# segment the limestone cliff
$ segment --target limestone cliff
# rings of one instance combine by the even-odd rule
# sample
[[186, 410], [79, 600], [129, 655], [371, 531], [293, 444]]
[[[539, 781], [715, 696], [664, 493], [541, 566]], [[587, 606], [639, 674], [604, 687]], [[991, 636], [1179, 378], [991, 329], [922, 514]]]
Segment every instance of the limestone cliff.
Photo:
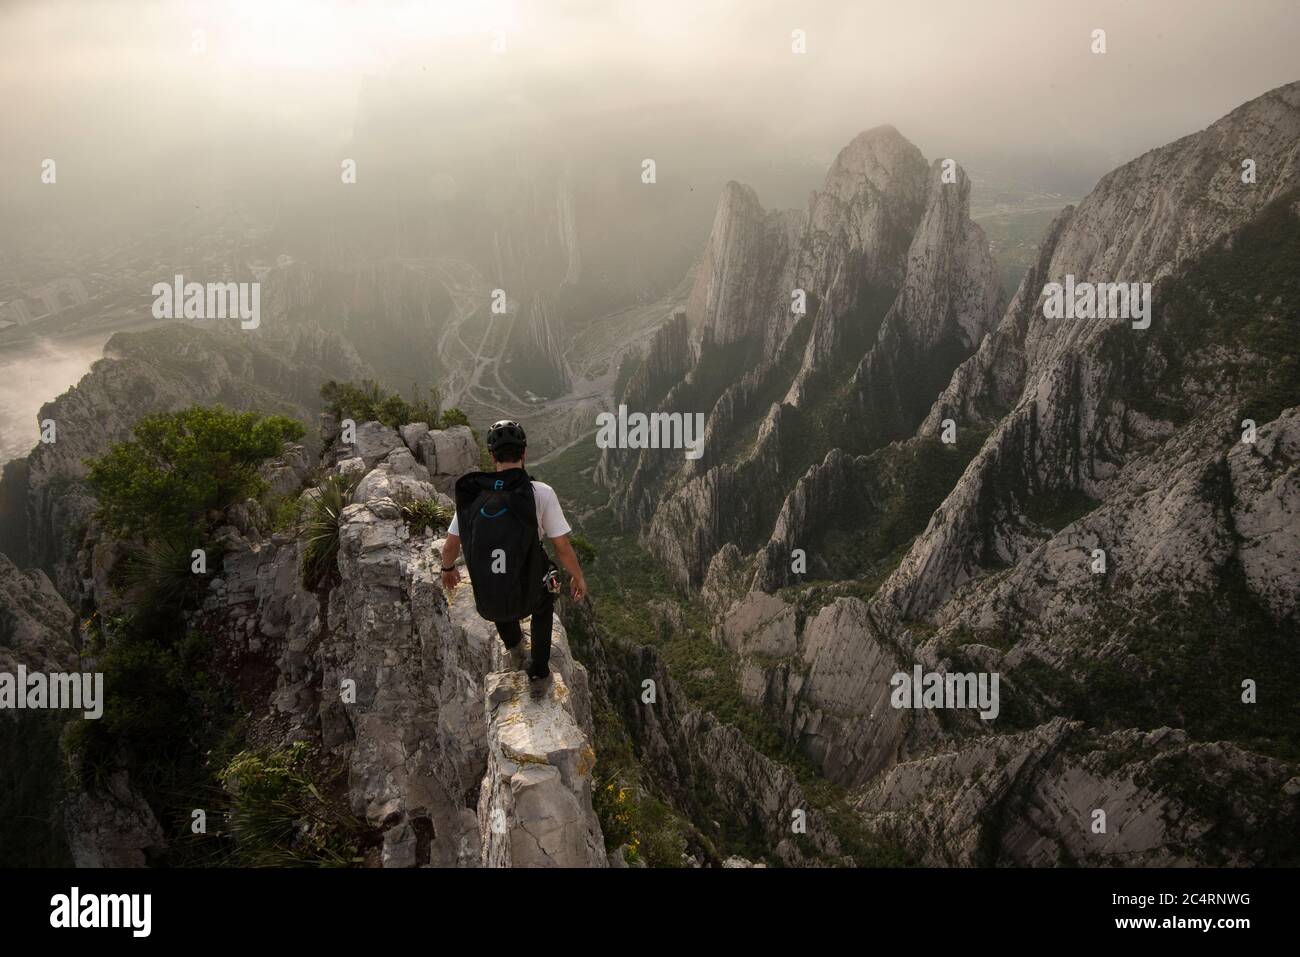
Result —
[[[530, 696], [522, 673], [505, 671], [494, 627], [476, 616], [468, 583], [447, 599], [437, 578], [439, 540], [429, 531], [412, 535], [401, 507], [425, 498], [451, 505], [396, 431], [367, 422], [358, 429], [358, 446], [326, 449], [326, 469], [357, 478], [351, 502], [340, 514], [336, 573], [332, 586], [312, 592], [303, 586], [302, 544], [293, 533], [267, 533], [255, 501], [229, 510], [215, 537], [225, 557], [190, 628], [209, 637], [217, 665], [237, 683], [249, 740], [274, 750], [305, 740], [347, 772], [343, 797], [354, 816], [379, 835], [376, 863], [385, 866], [607, 866], [600, 826], [591, 807], [590, 775], [595, 760], [585, 671], [569, 654], [562, 624], [554, 634], [553, 680], [541, 697]], [[78, 790], [65, 802], [69, 844], [79, 865], [144, 864], [173, 841], [153, 816], [173, 818], [174, 808], [151, 809], [119, 771], [108, 786], [121, 794], [111, 805], [93, 789]], [[462, 472], [476, 464], [477, 450], [469, 461], [438, 460]], [[126, 813], [148, 816], [149, 826], [122, 823]], [[411, 431], [417, 451], [431, 433]], [[285, 459], [291, 472], [300, 452], [290, 448]], [[39, 588], [44, 577], [36, 571], [25, 588]]]
[[[1293, 83], [1248, 103], [1205, 130], [1147, 154], [1104, 177], [1090, 196], [1058, 217], [1004, 317], [958, 368], [912, 436], [875, 450], [831, 448], [793, 483], [761, 552], [747, 562], [744, 547], [711, 566], [706, 588], [731, 606], [716, 627], [717, 638], [741, 656], [746, 692], [827, 775], [859, 790], [863, 818], [935, 864], [1246, 863], [1295, 861], [1295, 843], [1277, 838], [1296, 827], [1295, 721], [1283, 703], [1300, 668], [1293, 640], [1300, 544], [1295, 535], [1300, 388], [1291, 344], [1300, 327], [1293, 262], [1300, 244], [1300, 84]], [[1002, 715], [987, 725], [961, 711], [896, 710], [888, 705], [889, 677], [916, 665], [935, 672], [1000, 672]], [[1067, 276], [1083, 281], [1152, 282], [1151, 327], [1137, 329], [1127, 318], [1065, 321], [1044, 318], [1042, 288]], [[926, 299], [934, 284], [923, 281], [894, 308]], [[1242, 158], [1255, 159], [1259, 182], [1242, 182]], [[1107, 812], [1110, 831], [1090, 830], [1093, 811]], [[807, 552], [806, 577], [791, 565], [795, 548]], [[955, 423], [956, 443], [940, 441], [945, 419]]]
[[93, 511], [93, 501], [83, 484], [86, 459], [103, 453], [112, 443], [127, 439], [139, 418], [150, 413], [176, 410], [198, 404], [222, 404], [230, 408], [285, 414], [310, 422], [319, 406], [318, 388], [325, 380], [363, 378], [367, 372], [351, 347], [338, 337], [307, 325], [269, 334], [207, 331], [193, 324], [169, 323], [148, 331], [116, 334], [105, 345], [105, 355], [75, 387], [42, 407], [38, 417], [55, 421], [56, 441], [38, 444], [27, 458], [23, 527], [28, 563], [46, 570], [64, 595], [75, 595], [82, 590], [83, 571], [75, 567], [81, 539]]
[[[728, 543], [749, 555], [767, 540], [785, 497], [804, 470], [835, 446], [865, 451], [911, 433], [954, 367], [973, 352], [994, 318], [1000, 291], [985, 238], [969, 217], [969, 181], [959, 166], [937, 162], [929, 169], [918, 151], [890, 126], [864, 132], [844, 148], [803, 214], [763, 212], [753, 191], [732, 182], [725, 189], [688, 305], [687, 322], [694, 335], [691, 364], [669, 387], [628, 393], [661, 411], [708, 412], [704, 455], [694, 462], [660, 450], [606, 450], [599, 471], [625, 524], [640, 529], [645, 541], [682, 585], [701, 585], [715, 555]], [[660, 336], [645, 363], [653, 369], [681, 369], [683, 351], [674, 337]]]

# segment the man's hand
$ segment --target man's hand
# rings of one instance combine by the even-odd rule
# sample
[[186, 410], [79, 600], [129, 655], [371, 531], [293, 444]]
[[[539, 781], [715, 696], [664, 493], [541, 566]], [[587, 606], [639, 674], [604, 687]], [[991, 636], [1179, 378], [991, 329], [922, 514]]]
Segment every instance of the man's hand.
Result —
[[461, 575], [458, 567], [453, 566], [441, 572], [441, 580], [444, 591], [450, 593], [461, 581]]
[[551, 538], [558, 562], [569, 574], [571, 585], [571, 596], [575, 602], [580, 602], [587, 594], [587, 589], [583, 572], [568, 535], [567, 534]]
[[459, 536], [449, 534], [445, 540], [441, 556], [441, 581], [444, 592], [450, 594], [461, 581], [461, 577], [459, 569], [455, 564], [460, 552], [460, 541]]

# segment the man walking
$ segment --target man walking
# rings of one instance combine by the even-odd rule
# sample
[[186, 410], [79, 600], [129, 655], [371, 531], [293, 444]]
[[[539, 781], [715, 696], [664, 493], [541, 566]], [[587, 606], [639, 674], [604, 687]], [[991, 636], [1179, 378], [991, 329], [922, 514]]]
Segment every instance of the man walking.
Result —
[[[462, 580], [455, 563], [463, 544], [477, 610], [482, 617], [495, 623], [514, 668], [526, 671], [535, 683], [547, 679], [555, 596], [560, 590], [558, 574], [542, 547], [541, 538], [550, 538], [557, 559], [570, 576], [572, 598], [578, 602], [587, 594], [584, 574], [568, 536], [571, 530], [551, 485], [532, 480], [524, 469], [527, 443], [525, 432], [517, 422], [502, 419], [488, 431], [487, 444], [496, 472], [473, 472], [461, 477], [456, 484], [456, 514], [451, 523], [441, 557], [441, 581], [448, 593]], [[531, 616], [531, 661], [525, 661], [520, 620]]]

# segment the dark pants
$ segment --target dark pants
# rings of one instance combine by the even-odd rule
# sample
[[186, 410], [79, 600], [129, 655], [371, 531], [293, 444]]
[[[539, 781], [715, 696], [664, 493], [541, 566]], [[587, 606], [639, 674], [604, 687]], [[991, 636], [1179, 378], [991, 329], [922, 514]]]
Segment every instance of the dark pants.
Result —
[[[531, 677], [543, 677], [549, 673], [548, 666], [553, 625], [554, 595], [546, 591], [541, 602], [531, 614], [531, 661], [528, 672]], [[497, 630], [507, 649], [512, 649], [522, 641], [522, 631], [519, 621], [496, 623]]]

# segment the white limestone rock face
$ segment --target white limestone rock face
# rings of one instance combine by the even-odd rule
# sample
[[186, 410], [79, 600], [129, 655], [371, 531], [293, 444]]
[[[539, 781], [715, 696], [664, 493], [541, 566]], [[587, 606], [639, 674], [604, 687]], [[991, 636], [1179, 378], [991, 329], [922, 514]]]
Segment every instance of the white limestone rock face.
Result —
[[[351, 729], [350, 742], [344, 745], [349, 765], [349, 790], [354, 811], [374, 824], [384, 826], [388, 844], [407, 841], [401, 826], [428, 819], [434, 835], [428, 850], [429, 864], [468, 866], [477, 846], [477, 828], [472, 807], [465, 802], [480, 778], [485, 758], [484, 726], [479, 705], [487, 649], [480, 643], [464, 640], [451, 625], [436, 571], [436, 560], [424, 541], [412, 544], [396, 504], [382, 498], [368, 504], [353, 504], [344, 510], [340, 535], [339, 567], [341, 580], [331, 591], [328, 609], [330, 632], [321, 649], [322, 703], [332, 722]], [[356, 682], [356, 705], [338, 703], [337, 690], [345, 678]], [[408, 860], [406, 851], [390, 850], [390, 861]]]
[[753, 593], [735, 606], [720, 629], [721, 640], [729, 642], [739, 656], [742, 693], [749, 703], [763, 710], [829, 778], [846, 783], [861, 783], [905, 756], [930, 748], [945, 738], [932, 711], [893, 708], [890, 703], [891, 679], [896, 672], [909, 670], [914, 648], [907, 633], [896, 636], [882, 629], [872, 618], [867, 605], [853, 597], [838, 598], [806, 617], [775, 596]]
[[446, 506], [451, 500], [437, 491], [429, 480], [427, 468], [416, 461], [409, 449], [399, 448], [389, 453], [387, 457], [359, 481], [353, 493], [354, 501], [368, 503], [386, 498], [400, 505], [436, 498]]
[[467, 426], [456, 426], [445, 430], [431, 430], [418, 440], [418, 458], [428, 470], [432, 482], [439, 491], [449, 494], [454, 488], [455, 482], [460, 476], [479, 469], [479, 450], [471, 431]]
[[311, 467], [306, 448], [302, 445], [295, 443], [287, 443], [281, 454], [263, 465], [259, 470], [259, 476], [267, 483], [271, 493], [279, 495], [293, 495], [301, 489], [309, 474]]
[[358, 484], [367, 473], [368, 469], [363, 459], [358, 456], [353, 456], [339, 460], [335, 468], [336, 474], [354, 484]]
[[[585, 633], [583, 653], [593, 697], [620, 712], [633, 741], [643, 770], [666, 797], [692, 821], [706, 825], [721, 807], [736, 827], [764, 838], [772, 859], [787, 867], [853, 865], [829, 821], [809, 800], [792, 771], [753, 747], [735, 727], [724, 724], [711, 714], [694, 707], [667, 671], [654, 646], [631, 646], [604, 638], [599, 620], [588, 608], [575, 609], [575, 625]], [[660, 615], [656, 625], [660, 630], [685, 627], [670, 615]], [[642, 701], [647, 679], [655, 684], [657, 698], [652, 705]], [[792, 828], [798, 811], [807, 831], [795, 839]], [[700, 804], [700, 795], [710, 795], [707, 809]]]
[[431, 430], [427, 423], [419, 423], [410, 423], [399, 427], [399, 432], [404, 443], [409, 451], [417, 454], [420, 439]]
[[[732, 182], [725, 186], [704, 260], [697, 274], [686, 316], [699, 342], [698, 361], [647, 397], [665, 411], [709, 395], [704, 455], [684, 462], [659, 451], [606, 450], [597, 471], [623, 521], [641, 530], [643, 541], [681, 586], [706, 584], [714, 559], [730, 544], [748, 555], [769, 534], [787, 496], [809, 463], [789, 460], [787, 430], [808, 427], [789, 420], [791, 410], [835, 392], [855, 414], [844, 416], [847, 442], [876, 444], [911, 433], [957, 363], [971, 353], [995, 321], [1000, 289], [986, 238], [969, 217], [969, 180], [958, 166], [954, 182], [946, 183], [941, 162], [929, 169], [921, 153], [890, 126], [864, 132], [843, 149], [802, 215], [765, 213], [753, 191]], [[647, 367], [677, 370], [687, 353], [667, 334], [652, 343]], [[713, 369], [724, 348], [741, 367], [723, 377]], [[807, 296], [806, 317], [792, 310], [792, 292], [800, 288]], [[747, 449], [730, 449], [735, 434], [754, 435]]]
[[[1062, 323], [1043, 319], [1037, 297], [1044, 283], [1061, 279], [1151, 281], [1167, 276], [1259, 213], [1265, 203], [1299, 184], [1300, 84], [1291, 84], [1245, 105], [1208, 129], [1145, 155], [1109, 175], [1077, 209], [1064, 212], [1048, 231], [1041, 255], [1001, 322], [957, 371], [914, 436], [892, 450], [901, 454], [933, 441], [943, 418], [992, 432], [868, 606], [866, 630], [879, 643], [928, 666], [943, 666], [951, 648], [1008, 678], [1014, 703], [1026, 703], [1027, 665], [1046, 666], [1068, 685], [1091, 667], [1107, 666], [1157, 676], [1167, 662], [1139, 658], [1145, 602], [1157, 596], [1173, 605], [1222, 595], [1238, 572], [1250, 598], [1268, 605], [1276, 632], [1284, 635], [1296, 607], [1297, 562], [1295, 440], [1297, 409], [1286, 409], [1262, 427], [1254, 445], [1238, 442], [1241, 390], [1231, 376], [1214, 377], [1219, 355], [1207, 354], [1165, 396], [1182, 396], [1181, 416], [1159, 417], [1133, 398], [1134, 381], [1154, 381], [1168, 368], [1153, 335], [1108, 321]], [[846, 501], [865, 502], [864, 527], [885, 514], [889, 480], [877, 455], [852, 457], [831, 449], [822, 463], [806, 471], [784, 504], [755, 580], [757, 588], [787, 585], [790, 550], [829, 528]], [[811, 701], [840, 702], [845, 651], [860, 645], [862, 629], [847, 623], [810, 655], [802, 635], [800, 667], [753, 652], [742, 664], [742, 688], [749, 699], [783, 720]], [[824, 735], [804, 749], [841, 781], [863, 783], [853, 770], [880, 753], [856, 748], [851, 740], [880, 732], [847, 728], [845, 749], [826, 749]], [[953, 746], [949, 735], [924, 732], [878, 765], [875, 774]], [[1241, 188], [1232, 157], [1265, 155], [1278, 177], [1261, 190]], [[936, 287], [927, 280], [894, 302], [900, 316], [909, 302], [926, 330]], [[769, 613], [752, 622], [753, 601], [743, 598], [727, 615], [753, 624], [754, 640], [766, 640]], [[1061, 492], [1076, 496], [1068, 515], [1045, 514], [1034, 504]], [[1090, 565], [1098, 547], [1106, 553], [1107, 571], [1097, 574]], [[919, 278], [931, 260], [916, 245]], [[1029, 747], [1030, 739], [1007, 736], [1008, 747]], [[1045, 721], [1055, 705], [1044, 704], [1035, 719]], [[925, 631], [913, 642], [906, 637], [915, 624]], [[822, 755], [847, 754], [837, 765]], [[736, 646], [724, 624], [718, 635]]]
[[354, 443], [346, 444], [341, 441], [342, 435], [335, 443], [335, 452], [336, 460], [355, 457], [360, 458], [367, 469], [372, 469], [387, 457], [392, 451], [406, 447], [396, 430], [375, 421], [356, 423]]
[[[793, 255], [798, 244], [799, 218], [794, 212], [765, 212], [753, 188], [731, 181], [723, 187], [704, 257], [688, 303], [686, 316], [690, 327], [719, 345], [727, 345], [748, 336], [756, 336], [772, 343], [779, 342], [779, 326], [789, 323], [767, 307], [783, 290], [788, 299], [794, 267]], [[680, 344], [666, 340], [652, 345], [650, 362], [672, 368], [655, 357], [659, 352], [683, 354]]]
[[[557, 619], [553, 625], [549, 681], [534, 690], [523, 671], [511, 670], [494, 625], [481, 619], [474, 610], [470, 584], [457, 587], [449, 607], [454, 629], [468, 641], [487, 647], [492, 669], [484, 681], [480, 713], [486, 722], [487, 766], [479, 791], [478, 810], [482, 863], [491, 867], [605, 867], [609, 865], [599, 824], [592, 807], [592, 772], [595, 762], [590, 694], [586, 669], [572, 657], [563, 625]], [[523, 623], [525, 646], [531, 651], [531, 621]]]
[[1295, 616], [1300, 598], [1300, 410], [1299, 406], [1285, 411], [1278, 419], [1262, 428], [1254, 444], [1240, 443], [1228, 456], [1233, 492], [1233, 522], [1242, 542], [1238, 553], [1246, 579], [1253, 592], [1261, 596], [1280, 618]]
[[594, 749], [565, 700], [571, 696], [562, 676], [554, 673], [539, 697], [534, 697], [525, 671], [489, 673], [485, 685], [489, 747], [488, 770], [483, 780], [478, 819], [483, 833], [483, 864], [490, 867], [608, 867], [600, 825], [591, 806]]
[[[1295, 145], [1300, 138], [1300, 83], [1291, 83], [1247, 103], [1202, 131], [1152, 151], [1108, 174], [1073, 211], [1063, 215], [1044, 242], [1038, 268], [1030, 270], [1002, 321], [977, 353], [961, 367], [917, 433], [934, 434], [943, 417], [968, 422], [988, 421], [986, 410], [1010, 407], [942, 509], [947, 522], [935, 523], [918, 539], [889, 587], [895, 602], [909, 614], [929, 614], [993, 557], [979, 554], [990, 536], [1005, 537], [1007, 495], [1023, 487], [1073, 487], [1100, 498], [1126, 478], [1119, 466], [1148, 439], [1166, 439], [1173, 431], [1168, 423], [1144, 423], [1137, 417], [1130, 427], [1142, 434], [1129, 437], [1112, 397], [1121, 392], [1124, 370], [1104, 349], [1106, 333], [1125, 320], [1064, 321], [1045, 319], [1041, 307], [1043, 285], [1071, 275], [1079, 282], [1155, 282], [1254, 217], [1268, 202], [1300, 184]], [[1265, 185], [1243, 188], [1234, 157], [1249, 156], [1276, 172]], [[1196, 382], [1185, 383], [1185, 398], [1199, 397]]]
[[[396, 502], [381, 496], [349, 505], [341, 515], [338, 577], [326, 599], [301, 587], [300, 544], [288, 535], [255, 542], [230, 537], [222, 574], [213, 582], [203, 609], [203, 624], [217, 633], [234, 669], [252, 671], [274, 665], [262, 712], [255, 712], [258, 738], [286, 746], [296, 740], [315, 741], [348, 771], [347, 801], [357, 816], [384, 833], [378, 862], [384, 866], [479, 866], [481, 854], [475, 804], [487, 757], [481, 680], [490, 665], [486, 632], [464, 632], [452, 624], [437, 573], [436, 543], [427, 537], [412, 540]], [[402, 448], [370, 472], [362, 482], [411, 478], [422, 470]], [[356, 702], [341, 700], [344, 680], [356, 683]]]
[[1095, 735], [1078, 723], [1058, 718], [1029, 732], [984, 738], [955, 751], [898, 764], [857, 795], [856, 803], [867, 825], [900, 841], [929, 866], [1247, 866], [1260, 862], [1272, 843], [1293, 832], [1300, 821], [1300, 806], [1285, 793], [1289, 777], [1285, 763], [1252, 754], [1228, 743], [1192, 743], [1184, 732], [1166, 728]]

